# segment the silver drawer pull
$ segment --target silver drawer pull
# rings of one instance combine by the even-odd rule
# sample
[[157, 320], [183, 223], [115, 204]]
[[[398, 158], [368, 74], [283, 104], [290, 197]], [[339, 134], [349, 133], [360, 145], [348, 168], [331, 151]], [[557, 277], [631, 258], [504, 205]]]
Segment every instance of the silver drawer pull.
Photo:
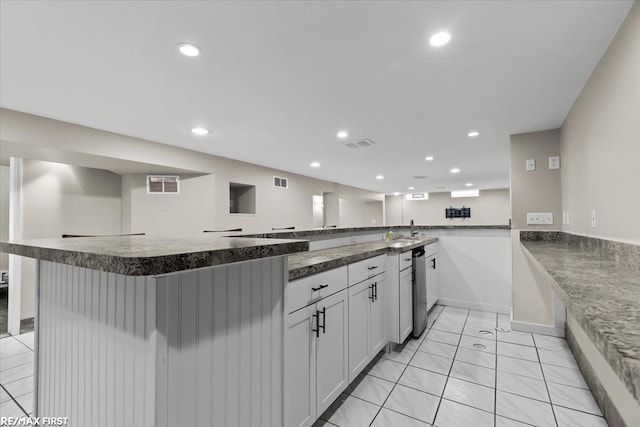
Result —
[[372, 266], [367, 268], [369, 269], [367, 270], [374, 270], [378, 268], [378, 266]]
[[313, 287], [311, 288], [313, 292], [318, 291], [325, 288], [329, 286], [328, 284], [323, 284], [325, 285], [322, 285], [318, 287]]

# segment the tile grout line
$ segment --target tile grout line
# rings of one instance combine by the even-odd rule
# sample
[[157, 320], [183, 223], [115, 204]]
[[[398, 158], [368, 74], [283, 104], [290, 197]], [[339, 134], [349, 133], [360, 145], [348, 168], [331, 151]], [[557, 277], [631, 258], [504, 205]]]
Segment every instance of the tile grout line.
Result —
[[[1, 383], [0, 386], [7, 394], [11, 399], [18, 407], [24, 414], [23, 416], [27, 416], [28, 417], [29, 415], [16, 399], [13, 395], [13, 394], [8, 391]], [[23, 396], [22, 394], [21, 396], [17, 396], [19, 397]], [[28, 394], [27, 392], [25, 395]]]
[[[449, 369], [443, 390], [442, 395], [435, 412], [433, 421], [434, 425], [443, 399], [445, 399], [444, 396], [453, 366], [455, 362], [455, 358], [460, 347], [460, 344], [462, 340], [463, 333], [467, 323], [471, 309], [467, 309], [467, 314], [460, 334], [460, 338], [454, 354], [452, 360], [451, 365]], [[443, 310], [444, 312], [444, 307]]]
[[[397, 386], [400, 379], [410, 365], [410, 363], [418, 352], [417, 348], [422, 344], [435, 323], [440, 316], [444, 309], [444, 308], [438, 312], [436, 318], [430, 327], [425, 328], [425, 331], [423, 332], [424, 336], [420, 341], [416, 350], [411, 357], [405, 366], [402, 372], [398, 378], [395, 382], [389, 393], [378, 409], [369, 426], [373, 424], [391, 395]], [[435, 423], [435, 414], [433, 420]], [[407, 414], [401, 414], [407, 416]]]
[[542, 363], [539, 355], [538, 348], [536, 343], [535, 338], [532, 333], [532, 339], [533, 337], [537, 358], [538, 356], [538, 361], [540, 364], [540, 369], [541, 369], [546, 390], [549, 398], [549, 405], [550, 405], [556, 426], [558, 425], [557, 417], [556, 416], [554, 406], [552, 401], [551, 396], [544, 372], [542, 368]]

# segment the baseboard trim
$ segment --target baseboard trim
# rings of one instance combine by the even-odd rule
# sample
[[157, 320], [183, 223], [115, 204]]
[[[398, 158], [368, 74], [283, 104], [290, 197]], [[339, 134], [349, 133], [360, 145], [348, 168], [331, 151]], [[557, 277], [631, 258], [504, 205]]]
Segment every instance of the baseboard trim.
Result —
[[489, 311], [496, 312], [504, 314], [511, 314], [511, 307], [486, 304], [459, 300], [443, 298], [439, 298], [436, 304], [451, 306], [455, 307], [472, 309], [484, 311]]
[[560, 337], [565, 337], [565, 332], [563, 328], [558, 328], [551, 326], [539, 324], [524, 322], [518, 322], [511, 320], [511, 329], [515, 331], [535, 333], [539, 334]]

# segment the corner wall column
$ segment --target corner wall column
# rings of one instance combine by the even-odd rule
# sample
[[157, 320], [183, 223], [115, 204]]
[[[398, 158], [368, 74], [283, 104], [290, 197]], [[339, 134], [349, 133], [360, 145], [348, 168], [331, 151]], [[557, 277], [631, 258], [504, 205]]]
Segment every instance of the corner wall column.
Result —
[[[9, 205], [9, 240], [18, 240], [22, 239], [22, 213], [23, 209], [22, 196], [23, 172], [23, 158], [10, 157], [10, 182]], [[21, 305], [21, 256], [9, 254], [9, 278], [8, 301], [8, 333], [12, 335], [18, 335], [20, 331]]]

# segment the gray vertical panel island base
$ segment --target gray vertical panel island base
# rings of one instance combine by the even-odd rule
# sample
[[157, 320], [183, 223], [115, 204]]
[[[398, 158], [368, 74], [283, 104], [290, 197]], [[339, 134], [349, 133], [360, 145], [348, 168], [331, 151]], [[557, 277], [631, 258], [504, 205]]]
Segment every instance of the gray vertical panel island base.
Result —
[[136, 236], [33, 241], [2, 243], [2, 251], [39, 259], [38, 300], [36, 327], [36, 388], [35, 415], [68, 417], [68, 426], [257, 426], [280, 427], [283, 423], [283, 339], [284, 289], [287, 279], [287, 254], [309, 250], [307, 241], [198, 236], [184, 239], [164, 239]]

